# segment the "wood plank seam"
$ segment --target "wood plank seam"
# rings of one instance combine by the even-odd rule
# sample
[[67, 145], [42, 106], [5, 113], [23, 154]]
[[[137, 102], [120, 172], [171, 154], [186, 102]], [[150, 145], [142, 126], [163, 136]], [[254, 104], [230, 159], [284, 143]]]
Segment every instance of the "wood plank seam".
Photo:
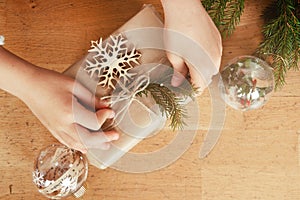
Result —
[[298, 142], [297, 146], [298, 160], [298, 167], [300, 167], [300, 130], [297, 131]]

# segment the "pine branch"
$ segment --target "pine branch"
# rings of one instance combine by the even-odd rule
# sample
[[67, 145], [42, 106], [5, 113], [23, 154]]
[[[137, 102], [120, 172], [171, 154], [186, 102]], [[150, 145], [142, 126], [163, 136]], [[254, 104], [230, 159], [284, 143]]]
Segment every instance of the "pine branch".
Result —
[[150, 93], [155, 101], [160, 107], [161, 112], [166, 115], [167, 118], [170, 118], [171, 122], [170, 126], [173, 130], [178, 129], [182, 129], [185, 124], [183, 118], [187, 117], [186, 112], [182, 104], [182, 99], [176, 96], [177, 95], [168, 88], [168, 87], [161, 85], [157, 83], [150, 83], [145, 90], [137, 94], [140, 96], [144, 95], [147, 96], [149, 92]]
[[233, 32], [235, 29], [235, 27], [239, 22], [244, 9], [244, 0], [203, 0], [202, 3], [221, 33], [223, 37], [230, 36]]
[[201, 2], [204, 7], [208, 12], [209, 9], [210, 11], [212, 7], [216, 0], [202, 0]]
[[159, 105], [161, 113], [167, 117], [171, 121], [170, 126], [173, 130], [179, 129], [183, 129], [184, 125], [186, 125], [183, 118], [188, 118], [186, 109], [185, 111], [184, 103], [187, 98], [192, 98], [190, 99], [195, 100], [195, 96], [199, 93], [199, 89], [193, 85], [191, 85], [189, 81], [185, 81], [178, 87], [173, 87], [171, 84], [171, 80], [173, 76], [174, 72], [174, 68], [168, 68], [168, 69], [156, 77], [156, 80], [148, 85], [145, 90], [141, 91], [137, 95], [141, 97], [144, 96], [151, 95], [156, 103]]
[[277, 88], [285, 83], [285, 78], [286, 72], [290, 69], [299, 69], [300, 55], [300, 23], [299, 19], [295, 16], [296, 10], [296, 2], [293, 0], [277, 0], [277, 8], [280, 14], [266, 24], [263, 29], [263, 33], [265, 38], [264, 42], [261, 43], [257, 51], [258, 56], [266, 60], [270, 63], [274, 70], [275, 83]]
[[296, 9], [295, 12], [297, 18], [300, 19], [300, 1], [299, 0], [295, 0]]

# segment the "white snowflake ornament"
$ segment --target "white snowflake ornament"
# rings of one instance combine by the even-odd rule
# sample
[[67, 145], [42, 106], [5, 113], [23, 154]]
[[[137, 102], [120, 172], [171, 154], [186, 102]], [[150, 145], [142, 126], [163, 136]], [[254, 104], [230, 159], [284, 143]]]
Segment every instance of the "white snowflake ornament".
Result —
[[128, 71], [135, 66], [132, 64], [139, 64], [138, 60], [142, 55], [134, 48], [130, 51], [126, 45], [128, 41], [121, 34], [114, 36], [110, 36], [110, 42], [103, 43], [102, 37], [99, 41], [91, 41], [91, 48], [89, 52], [97, 54], [92, 57], [94, 60], [87, 60], [87, 64], [85, 70], [89, 73], [91, 78], [96, 74], [99, 79], [98, 84], [103, 87], [109, 87], [115, 90], [115, 85], [119, 79], [122, 83], [126, 84], [135, 74]]
[[45, 185], [44, 175], [36, 169], [32, 174], [33, 178], [33, 182], [39, 187], [44, 187]]
[[70, 192], [70, 191], [74, 191], [76, 189], [77, 185], [78, 178], [75, 177], [75, 178], [71, 176], [69, 176], [64, 179], [62, 181], [60, 187], [61, 185], [61, 192], [62, 194], [66, 194]]

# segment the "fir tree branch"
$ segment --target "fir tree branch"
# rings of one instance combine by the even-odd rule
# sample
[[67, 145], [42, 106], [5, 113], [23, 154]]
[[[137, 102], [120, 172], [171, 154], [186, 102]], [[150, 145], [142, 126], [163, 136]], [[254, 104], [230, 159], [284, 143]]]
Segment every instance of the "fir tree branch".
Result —
[[150, 83], [145, 90], [144, 90], [137, 94], [139, 96], [145, 95], [146, 96], [150, 93], [155, 101], [160, 107], [161, 112], [168, 118], [170, 118], [171, 123], [170, 126], [173, 130], [180, 129], [182, 129], [185, 124], [184, 119], [187, 115], [182, 103], [182, 98], [175, 96], [177, 95], [168, 88], [168, 87], [161, 85], [157, 83]]
[[199, 89], [193, 85], [191, 85], [189, 81], [185, 81], [178, 87], [173, 87], [171, 84], [171, 80], [173, 76], [174, 72], [174, 68], [170, 68], [163, 73], [159, 75], [155, 81], [150, 83], [145, 89], [137, 94], [137, 95], [141, 97], [144, 95], [146, 96], [151, 95], [156, 103], [159, 105], [161, 113], [167, 117], [170, 121], [170, 127], [174, 130], [178, 129], [182, 129], [186, 125], [183, 118], [187, 118], [187, 112], [184, 106], [184, 102], [185, 102], [187, 98], [192, 98], [190, 99], [195, 100], [195, 96], [199, 93]]
[[277, 16], [264, 26], [263, 32], [265, 39], [260, 45], [257, 51], [258, 56], [266, 60], [270, 63], [274, 70], [275, 83], [277, 88], [285, 83], [285, 77], [287, 70], [292, 69], [299, 69], [300, 55], [300, 23], [299, 19], [295, 16], [296, 10], [296, 2], [293, 0], [277, 0], [277, 8], [279, 11], [279, 15]]
[[230, 36], [233, 32], [235, 29], [235, 27], [239, 22], [244, 9], [244, 0], [203, 0], [202, 3], [221, 33], [223, 37]]

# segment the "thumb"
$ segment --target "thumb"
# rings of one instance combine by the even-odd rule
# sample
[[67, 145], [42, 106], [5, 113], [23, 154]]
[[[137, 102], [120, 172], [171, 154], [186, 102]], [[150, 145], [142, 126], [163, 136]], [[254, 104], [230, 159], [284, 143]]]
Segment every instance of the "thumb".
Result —
[[177, 87], [180, 85], [181, 85], [185, 78], [188, 73], [188, 69], [186, 65], [184, 60], [180, 57], [172, 53], [168, 52], [167, 51], [167, 56], [174, 69], [174, 73], [171, 82], [172, 86]]

